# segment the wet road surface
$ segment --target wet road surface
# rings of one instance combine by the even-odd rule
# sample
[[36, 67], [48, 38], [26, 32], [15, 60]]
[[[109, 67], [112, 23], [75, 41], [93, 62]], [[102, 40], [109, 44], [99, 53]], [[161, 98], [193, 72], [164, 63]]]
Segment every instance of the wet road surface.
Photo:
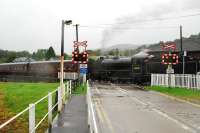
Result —
[[97, 116], [98, 129], [100, 133], [196, 133], [200, 132], [200, 108], [195, 106], [168, 98], [160, 95], [154, 92], [140, 90], [133, 86], [122, 86], [111, 84], [99, 84], [95, 83], [91, 88], [92, 89], [93, 99]]

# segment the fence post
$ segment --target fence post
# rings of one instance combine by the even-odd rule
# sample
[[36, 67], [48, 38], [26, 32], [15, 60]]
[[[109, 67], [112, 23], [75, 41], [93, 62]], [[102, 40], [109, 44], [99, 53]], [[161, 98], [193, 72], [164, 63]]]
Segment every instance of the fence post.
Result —
[[68, 86], [69, 90], [69, 94], [71, 97], [72, 92], [71, 83], [71, 79]]
[[63, 84], [63, 85], [62, 89], [63, 87], [62, 96], [62, 103], [65, 104], [65, 84]]
[[35, 133], [35, 104], [29, 104], [29, 133]]
[[191, 76], [187, 75], [188, 81], [187, 88], [190, 88], [190, 77]]
[[69, 95], [69, 84], [68, 86], [69, 82], [67, 80], [66, 86], [67, 98]]
[[175, 87], [175, 74], [171, 74], [171, 86], [174, 87]]
[[196, 77], [197, 89], [198, 91], [200, 88], [200, 76], [198, 75], [196, 75]]
[[62, 101], [61, 96], [62, 98], [61, 91], [61, 87], [58, 87], [58, 112], [61, 112], [62, 106]]
[[72, 89], [72, 81], [70, 80], [69, 84], [69, 88]]
[[48, 94], [48, 113], [49, 111], [48, 118], [49, 128], [51, 128], [52, 122], [52, 94], [50, 91]]
[[153, 86], [153, 74], [151, 74], [151, 86]]

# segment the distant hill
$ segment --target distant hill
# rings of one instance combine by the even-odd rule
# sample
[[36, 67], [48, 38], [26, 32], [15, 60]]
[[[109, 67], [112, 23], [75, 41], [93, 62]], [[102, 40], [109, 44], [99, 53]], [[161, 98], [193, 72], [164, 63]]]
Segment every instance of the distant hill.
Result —
[[[139, 52], [145, 49], [149, 49], [151, 51], [162, 51], [162, 47], [159, 42], [154, 44], [146, 44], [142, 45], [134, 44], [117, 44], [109, 47], [105, 49], [104, 54], [107, 55], [115, 55], [130, 56], [134, 55]], [[183, 37], [183, 50], [190, 51], [200, 51], [200, 33], [196, 35], [192, 35], [189, 37]], [[95, 50], [91, 50], [89, 54], [94, 56], [94, 55], [98, 56], [101, 55], [101, 50], [99, 49]], [[176, 51], [180, 51], [180, 39], [176, 39], [171, 41], [171, 42], [175, 42], [176, 46]]]
[[[197, 35], [191, 35], [191, 36], [187, 38], [183, 38], [183, 47], [182, 45], [183, 50], [190, 51], [200, 51], [200, 33]], [[147, 46], [147, 49], [154, 51], [162, 51], [162, 48], [160, 44], [158, 43], [156, 44], [154, 44]], [[180, 39], [177, 39], [172, 41], [173, 42], [175, 42], [176, 46], [176, 51], [180, 51]]]

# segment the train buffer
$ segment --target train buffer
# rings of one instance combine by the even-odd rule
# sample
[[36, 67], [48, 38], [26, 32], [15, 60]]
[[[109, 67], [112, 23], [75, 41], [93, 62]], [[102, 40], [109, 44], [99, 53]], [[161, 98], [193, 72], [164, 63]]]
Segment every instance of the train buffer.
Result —
[[67, 104], [62, 111], [57, 120], [53, 125], [52, 128], [52, 133], [87, 133], [89, 132], [87, 118], [87, 114], [86, 97], [83, 95], [79, 95], [77, 96], [72, 96], [68, 103]]

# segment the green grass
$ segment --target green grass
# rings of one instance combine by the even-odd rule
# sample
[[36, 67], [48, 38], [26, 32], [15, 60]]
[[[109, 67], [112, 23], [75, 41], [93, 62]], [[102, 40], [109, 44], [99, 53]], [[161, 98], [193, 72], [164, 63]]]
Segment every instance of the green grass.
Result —
[[46, 95], [50, 92], [56, 89], [59, 84], [57, 83], [21, 83], [7, 82], [5, 83], [0, 83], [0, 89], [3, 93], [5, 97], [5, 104], [11, 111], [16, 113], [24, 109], [29, 106], [30, 103], [34, 103], [35, 102]]
[[154, 86], [150, 87], [152, 86], [148, 86], [144, 88], [147, 90], [151, 90], [156, 91], [172, 96], [186, 100], [193, 101], [195, 101], [199, 103], [200, 99], [200, 91], [195, 91], [191, 89], [184, 88], [180, 88], [176, 87], [174, 88], [170, 87], [172, 88], [166, 87]]
[[87, 91], [87, 89], [86, 84], [80, 84], [82, 85], [78, 85], [73, 92], [73, 94], [78, 95], [85, 95]]
[[[3, 94], [4, 98], [3, 100], [4, 106], [5, 107], [9, 110], [9, 113], [16, 114], [20, 112], [30, 105], [30, 103], [33, 103], [37, 101], [48, 94], [48, 92], [50, 92], [56, 89], [59, 85], [59, 83], [25, 83], [7, 82], [0, 82], [0, 92]], [[36, 120], [37, 122], [47, 113], [48, 109], [48, 104], [47, 102], [48, 98], [47, 98], [40, 103], [36, 105]], [[22, 116], [22, 120], [20, 121], [24, 121], [28, 122], [28, 112], [27, 112]], [[47, 125], [45, 124], [41, 126], [43, 126], [43, 129], [40, 131], [38, 132], [43, 132], [44, 126], [46, 129]], [[55, 93], [53, 96], [53, 104], [55, 101]]]

